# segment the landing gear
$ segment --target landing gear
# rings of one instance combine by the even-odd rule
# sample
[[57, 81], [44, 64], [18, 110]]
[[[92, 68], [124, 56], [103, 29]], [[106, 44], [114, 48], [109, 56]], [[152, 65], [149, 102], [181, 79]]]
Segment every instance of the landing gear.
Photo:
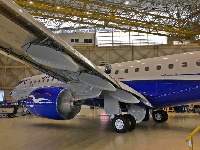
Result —
[[153, 111], [152, 116], [154, 121], [160, 123], [162, 123], [168, 120], [168, 115], [166, 111], [160, 110], [156, 110], [158, 111]]
[[128, 130], [129, 131], [131, 131], [135, 129], [136, 125], [136, 121], [134, 117], [130, 114], [126, 114], [124, 115], [128, 118], [130, 126]]
[[132, 115], [128, 114], [124, 115], [115, 115], [115, 116], [112, 120], [112, 125], [114, 130], [119, 133], [124, 133], [128, 131], [131, 131], [135, 129], [136, 123], [135, 119]]

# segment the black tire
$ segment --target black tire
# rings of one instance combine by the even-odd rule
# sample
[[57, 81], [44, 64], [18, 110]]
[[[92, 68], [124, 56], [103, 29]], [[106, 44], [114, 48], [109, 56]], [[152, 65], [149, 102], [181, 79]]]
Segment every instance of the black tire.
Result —
[[168, 119], [168, 115], [167, 112], [166, 112], [162, 110], [157, 110], [159, 111], [153, 111], [152, 116], [154, 121], [159, 123], [163, 123], [164, 122]]
[[130, 114], [126, 114], [124, 115], [128, 118], [130, 126], [128, 130], [129, 131], [133, 131], [135, 129], [136, 125], [136, 121], [134, 117], [135, 116], [133, 116]]
[[112, 120], [112, 126], [115, 131], [119, 133], [124, 133], [128, 131], [130, 126], [129, 121], [127, 117], [123, 115], [116, 115]]
[[162, 111], [164, 112], [164, 119], [165, 117], [164, 122], [168, 120], [168, 115], [166, 111]]

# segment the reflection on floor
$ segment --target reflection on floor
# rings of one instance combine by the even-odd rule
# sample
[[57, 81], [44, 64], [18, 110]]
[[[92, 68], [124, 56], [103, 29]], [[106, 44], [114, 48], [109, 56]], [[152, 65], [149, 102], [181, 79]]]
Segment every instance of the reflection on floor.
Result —
[[[81, 150], [85, 149], [90, 150], [138, 150], [184, 150], [188, 149], [188, 143], [185, 142], [186, 137], [200, 124], [200, 114], [181, 114], [169, 113], [169, 120], [165, 123], [159, 124], [154, 122], [151, 117], [150, 121], [139, 123], [134, 131], [123, 134], [115, 133], [112, 129], [108, 116], [104, 115], [104, 111], [101, 109], [88, 109], [84, 108], [78, 116], [72, 120], [68, 121], [58, 121], [40, 118], [29, 115], [30, 116], [19, 116], [15, 118], [0, 118], [0, 122], [1, 126], [0, 131], [0, 149], [3, 150]], [[200, 133], [197, 133], [194, 137], [194, 150], [200, 150]]]

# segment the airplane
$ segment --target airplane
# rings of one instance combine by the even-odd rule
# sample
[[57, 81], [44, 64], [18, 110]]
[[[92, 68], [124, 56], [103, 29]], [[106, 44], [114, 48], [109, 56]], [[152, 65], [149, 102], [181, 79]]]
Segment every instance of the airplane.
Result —
[[[166, 111], [160, 110], [158, 109], [164, 107], [168, 107], [185, 104], [196, 102], [199, 102], [200, 98], [198, 93], [200, 88], [198, 80], [199, 80], [199, 75], [198, 70], [200, 67], [200, 52], [196, 51], [197, 52], [191, 52], [180, 54], [174, 54], [176, 55], [158, 57], [113, 64], [104, 63], [103, 65], [99, 66], [99, 68], [106, 72], [115, 79], [117, 79], [133, 88], [146, 97], [153, 107], [153, 108], [145, 106], [139, 102], [133, 105], [129, 102], [125, 103], [125, 99], [119, 103], [120, 108], [126, 112], [130, 115], [134, 116], [133, 123], [131, 124], [139, 123], [144, 120], [149, 120], [149, 109], [153, 109], [153, 113], [152, 113], [154, 121], [161, 123], [167, 121], [168, 117]], [[39, 102], [39, 99], [43, 100], [47, 100], [56, 103], [55, 98], [53, 101], [50, 97], [51, 92], [46, 93], [51, 89], [61, 88], [64, 89], [75, 88], [77, 98], [79, 96], [87, 95], [87, 88], [91, 88], [90, 86], [84, 85], [77, 83], [73, 87], [54, 78], [50, 76], [46, 75], [39, 75], [24, 79], [15, 87], [11, 93], [12, 97], [16, 99], [27, 99], [29, 110], [32, 114], [45, 117], [45, 115], [39, 114], [37, 108], [42, 101]], [[97, 105], [104, 108], [104, 100], [100, 94], [97, 98], [90, 99], [86, 99], [78, 103], [74, 104], [68, 100], [64, 102], [71, 106], [71, 117], [68, 113], [68, 119], [71, 119], [80, 112], [81, 107], [77, 106], [84, 105], [89, 105], [93, 106]], [[119, 119], [116, 125], [118, 127], [112, 127], [118, 132], [123, 132], [114, 128], [121, 128], [118, 122], [120, 121]], [[32, 100], [33, 94], [38, 97], [38, 101]], [[75, 104], [77, 108], [76, 112], [73, 112], [74, 106]], [[133, 130], [135, 127], [133, 125], [127, 130]], [[58, 96], [57, 102], [59, 102], [59, 96]], [[87, 97], [89, 97], [89, 93]], [[123, 118], [122, 116], [118, 115]], [[46, 112], [46, 106], [45, 109]]]
[[168, 114], [158, 108], [189, 103], [198, 102], [200, 98], [199, 94], [199, 74], [198, 70], [200, 66], [200, 62], [199, 58], [200, 52], [191, 52], [187, 53], [142, 60], [132, 61], [110, 65], [105, 63], [103, 66], [97, 66], [90, 61], [58, 36], [54, 34], [37, 21], [30, 15], [12, 1], [0, 0], [0, 49], [1, 53], [18, 61], [34, 68], [46, 74], [45, 75], [32, 77], [24, 79], [9, 93], [16, 99], [26, 99], [29, 111], [34, 115], [46, 118], [59, 120], [72, 119], [79, 113], [83, 104], [88, 105], [99, 105], [104, 107], [106, 113], [111, 115], [112, 126], [115, 131], [120, 133], [134, 130], [137, 123], [149, 119], [149, 109], [151, 109], [154, 121], [161, 123], [168, 119]]

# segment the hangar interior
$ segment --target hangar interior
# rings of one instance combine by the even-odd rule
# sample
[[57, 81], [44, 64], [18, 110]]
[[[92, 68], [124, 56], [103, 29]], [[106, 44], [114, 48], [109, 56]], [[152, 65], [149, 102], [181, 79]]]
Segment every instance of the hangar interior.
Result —
[[[14, 2], [23, 8], [37, 20], [72, 46], [96, 65], [100, 65], [101, 62], [105, 61], [111, 64], [176, 54], [196, 51], [200, 51], [200, 2], [197, 0], [181, 0], [175, 1], [157, 0], [153, 1], [147, 0], [83, 0], [14, 0]], [[9, 128], [15, 128], [12, 130], [18, 134], [14, 138], [19, 134], [22, 138], [20, 144], [17, 144], [18, 140], [10, 145], [4, 145], [4, 149], [12, 148], [17, 145], [16, 149], [35, 149], [33, 145], [39, 145], [37, 149], [63, 149], [67, 148], [72, 149], [133, 149], [150, 149], [179, 149], [185, 149], [188, 147], [184, 140], [199, 124], [200, 114], [175, 115], [174, 113], [170, 114], [170, 118], [167, 123], [159, 126], [152, 121], [148, 124], [142, 123], [137, 131], [130, 132], [126, 135], [117, 135], [110, 130], [109, 123], [109, 117], [104, 115], [104, 110], [83, 108], [83, 110], [74, 121], [62, 122], [50, 121], [37, 118], [32, 118], [29, 116], [26, 118], [15, 118], [10, 123], [5, 120], [1, 120], [5, 130], [1, 129], [4, 137], [8, 134], [12, 134]], [[16, 101], [9, 94], [22, 79], [32, 76], [42, 74], [42, 73], [30, 67], [0, 53], [0, 89], [4, 91], [3, 101]], [[198, 142], [200, 136], [196, 135], [194, 143], [195, 149], [200, 149]], [[45, 141], [50, 134], [52, 138], [52, 143], [47, 141], [42, 144], [38, 140]], [[25, 141], [29, 136], [26, 130], [32, 134], [30, 137], [36, 142]], [[33, 126], [28, 122], [29, 118], [33, 119]], [[37, 137], [32, 137], [35, 132]], [[39, 134], [42, 129], [42, 136]], [[13, 137], [8, 136], [9, 140]], [[91, 126], [87, 124], [91, 122]], [[173, 144], [167, 145], [171, 142]]]

